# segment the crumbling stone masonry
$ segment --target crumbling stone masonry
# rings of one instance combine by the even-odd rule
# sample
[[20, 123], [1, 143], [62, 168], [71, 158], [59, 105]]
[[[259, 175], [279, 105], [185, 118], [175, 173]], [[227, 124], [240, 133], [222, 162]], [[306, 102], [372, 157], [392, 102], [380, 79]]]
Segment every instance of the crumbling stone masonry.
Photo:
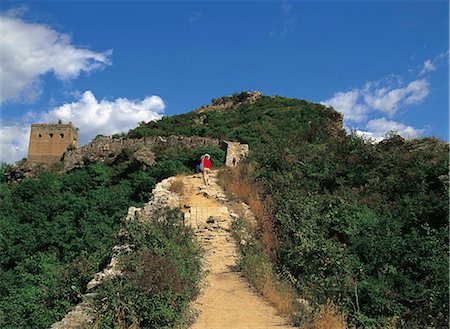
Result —
[[249, 148], [247, 144], [241, 144], [237, 142], [223, 141], [206, 137], [193, 136], [189, 137], [179, 136], [172, 136], [164, 137], [156, 136], [154, 137], [146, 137], [139, 139], [117, 139], [101, 138], [93, 140], [88, 144], [77, 149], [64, 153], [64, 170], [68, 171], [78, 167], [82, 167], [89, 163], [98, 161], [104, 163], [113, 162], [116, 157], [125, 149], [130, 148], [137, 148], [133, 156], [139, 161], [149, 165], [154, 164], [156, 149], [177, 146], [181, 146], [189, 149], [193, 149], [204, 146], [215, 147], [219, 147], [226, 151], [226, 166], [234, 166], [244, 157], [248, 154]]
[[248, 144], [242, 144], [237, 142], [233, 142], [225, 141], [223, 142], [226, 146], [226, 158], [225, 165], [228, 166], [236, 166], [241, 160], [243, 158], [248, 155], [249, 149], [249, 148]]
[[67, 124], [32, 124], [31, 129], [29, 146], [28, 151], [28, 162], [33, 163], [44, 163], [48, 164], [59, 161], [66, 150], [70, 147], [77, 148], [78, 144], [78, 131], [70, 122]]

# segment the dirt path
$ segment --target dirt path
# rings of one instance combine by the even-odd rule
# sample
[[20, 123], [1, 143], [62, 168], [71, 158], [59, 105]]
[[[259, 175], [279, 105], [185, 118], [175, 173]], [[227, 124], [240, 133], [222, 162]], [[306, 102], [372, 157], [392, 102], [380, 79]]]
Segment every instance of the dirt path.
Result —
[[199, 315], [192, 327], [194, 329], [218, 329], [231, 328], [236, 329], [243, 328], [248, 329], [255, 328], [293, 328], [286, 324], [286, 320], [276, 314], [276, 311], [253, 292], [246, 281], [236, 269], [237, 249], [235, 242], [230, 233], [231, 217], [225, 204], [226, 196], [216, 182], [216, 172], [212, 171], [210, 185], [205, 187], [200, 176], [186, 176], [183, 180], [187, 197], [184, 203], [190, 206], [189, 210], [185, 210], [185, 222], [194, 228], [197, 238], [207, 251], [205, 259], [207, 272], [204, 289], [195, 306]]

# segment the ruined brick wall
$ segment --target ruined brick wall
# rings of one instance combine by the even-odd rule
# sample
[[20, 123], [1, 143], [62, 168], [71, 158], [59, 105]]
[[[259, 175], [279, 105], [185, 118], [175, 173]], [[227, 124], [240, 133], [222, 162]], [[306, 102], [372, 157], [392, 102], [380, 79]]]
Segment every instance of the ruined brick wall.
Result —
[[226, 158], [225, 165], [228, 166], [235, 166], [240, 162], [243, 157], [247, 156], [249, 151], [249, 147], [248, 144], [243, 144], [236, 142], [223, 141], [226, 146]]
[[28, 150], [28, 162], [37, 163], [50, 163], [58, 161], [69, 146], [76, 148], [78, 145], [78, 133], [74, 126], [70, 123], [68, 124], [32, 124], [31, 128], [29, 145]]

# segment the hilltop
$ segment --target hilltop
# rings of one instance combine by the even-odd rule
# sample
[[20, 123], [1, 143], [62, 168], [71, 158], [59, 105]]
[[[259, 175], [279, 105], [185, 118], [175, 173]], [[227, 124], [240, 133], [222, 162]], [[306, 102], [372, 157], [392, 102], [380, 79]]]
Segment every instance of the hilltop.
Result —
[[302, 133], [306, 139], [309, 131], [319, 136], [323, 134], [334, 136], [343, 132], [342, 115], [333, 109], [322, 105], [308, 102], [304, 100], [290, 99], [278, 96], [264, 96], [256, 92], [244, 92], [212, 100], [211, 104], [203, 106], [189, 113], [163, 118], [159, 120], [141, 124], [136, 128], [128, 131], [127, 138], [139, 138], [147, 136], [166, 136], [170, 135], [199, 136], [239, 141], [250, 145], [256, 145], [285, 135]]

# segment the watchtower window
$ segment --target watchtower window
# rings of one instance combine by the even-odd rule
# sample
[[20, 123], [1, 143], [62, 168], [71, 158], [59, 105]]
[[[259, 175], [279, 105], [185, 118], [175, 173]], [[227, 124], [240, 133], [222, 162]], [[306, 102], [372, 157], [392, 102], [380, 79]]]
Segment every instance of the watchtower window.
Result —
[[64, 133], [60, 133], [60, 137], [63, 138], [64, 138]]
[[41, 138], [43, 136], [40, 134], [38, 134], [38, 137]]
[[52, 138], [53, 137], [53, 133], [49, 133], [49, 137]]

